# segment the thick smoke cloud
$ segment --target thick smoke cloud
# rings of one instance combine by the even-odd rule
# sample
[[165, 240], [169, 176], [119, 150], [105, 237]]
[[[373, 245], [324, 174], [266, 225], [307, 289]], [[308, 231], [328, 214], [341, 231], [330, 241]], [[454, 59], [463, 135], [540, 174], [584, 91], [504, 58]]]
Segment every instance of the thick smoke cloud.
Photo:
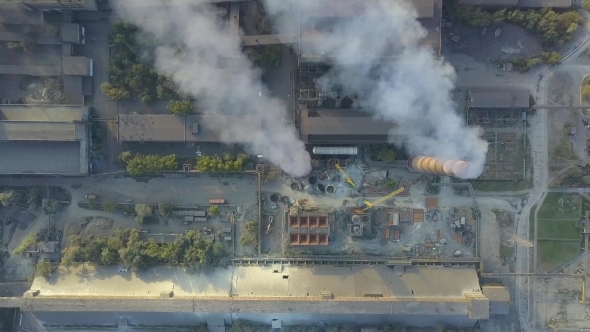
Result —
[[278, 99], [270, 97], [266, 88], [262, 85], [259, 73], [241, 52], [238, 36], [229, 36], [226, 21], [222, 20], [218, 9], [207, 4], [195, 4], [191, 1], [139, 0], [119, 0], [110, 2], [116, 6], [116, 13], [121, 19], [134, 22], [153, 35], [159, 45], [156, 50], [156, 68], [159, 72], [171, 76], [182, 92], [197, 99], [202, 112], [216, 115], [208, 124], [214, 127], [224, 142], [244, 144], [250, 152], [261, 155], [288, 173], [297, 176], [302, 176], [311, 172], [310, 157], [292, 126], [286, 123], [286, 106]]
[[[401, 0], [365, 0], [363, 8], [355, 8], [355, 14], [364, 11], [364, 15], [333, 19], [318, 19], [310, 16], [323, 16], [322, 4], [339, 3], [333, 0], [266, 0], [266, 8], [275, 18], [301, 12], [301, 34], [302, 38], [301, 51], [303, 55], [320, 55], [332, 58], [333, 68], [318, 81], [318, 86], [327, 91], [338, 85], [344, 91], [359, 93], [363, 107], [373, 113], [375, 118], [392, 121], [397, 124], [390, 134], [390, 140], [397, 145], [403, 145], [413, 155], [435, 156], [444, 159], [458, 159], [472, 161], [471, 166], [463, 177], [475, 179], [482, 173], [488, 143], [481, 139], [481, 129], [468, 127], [456, 111], [456, 106], [450, 94], [454, 88], [455, 72], [449, 64], [434, 56], [432, 49], [420, 42], [428, 35], [417, 18], [417, 13], [412, 4]], [[284, 32], [294, 32], [293, 26], [281, 25], [285, 21], [276, 19], [276, 26]], [[338, 4], [326, 12], [343, 10]], [[382, 57], [390, 57], [389, 61], [383, 61]], [[376, 66], [375, 62], [386, 62]]]

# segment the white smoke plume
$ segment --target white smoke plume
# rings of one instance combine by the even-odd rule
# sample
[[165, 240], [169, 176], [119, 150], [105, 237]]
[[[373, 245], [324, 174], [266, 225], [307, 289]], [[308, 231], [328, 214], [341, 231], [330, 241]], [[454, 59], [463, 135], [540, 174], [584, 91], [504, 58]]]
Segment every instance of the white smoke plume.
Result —
[[[482, 174], [488, 143], [481, 139], [481, 128], [468, 127], [456, 110], [457, 106], [452, 99], [455, 77], [454, 69], [447, 63], [435, 56], [431, 48], [421, 42], [428, 34], [417, 19], [417, 13], [412, 4], [403, 0], [365, 0], [361, 8], [355, 8], [356, 12], [364, 11], [364, 15], [336, 19], [316, 18], [322, 15], [322, 5], [332, 3], [333, 12], [341, 9], [335, 0], [265, 0], [266, 8], [272, 16], [279, 17], [300, 12], [302, 43], [300, 52], [330, 57], [333, 65], [330, 71], [317, 81], [325, 91], [336, 85], [347, 91], [358, 91], [362, 97], [366, 109], [374, 114], [375, 118], [386, 120], [396, 123], [390, 134], [390, 140], [397, 145], [403, 145], [411, 155], [433, 156], [443, 159], [471, 161], [471, 165], [465, 174], [464, 178], [475, 178]], [[274, 24], [284, 33], [293, 32], [293, 27], [280, 23], [285, 21], [277, 19]], [[384, 56], [395, 56], [379, 66], [374, 65]]]
[[[209, 4], [195, 4], [191, 1], [141, 0], [119, 0], [110, 2], [115, 6], [116, 13], [122, 20], [134, 22], [161, 42], [156, 49], [156, 68], [160, 73], [171, 76], [182, 92], [197, 99], [200, 107], [204, 113], [232, 116], [227, 118], [219, 116], [207, 124], [214, 126], [224, 142], [244, 144], [250, 153], [259, 154], [291, 175], [298, 176], [307, 175], [311, 170], [310, 157], [292, 126], [286, 123], [286, 106], [278, 99], [270, 97], [268, 91], [261, 82], [259, 71], [253, 68], [247, 57], [242, 54], [238, 37], [228, 35], [227, 21], [222, 20], [219, 11]], [[224, 56], [230, 57], [231, 71], [219, 69], [219, 59]]]

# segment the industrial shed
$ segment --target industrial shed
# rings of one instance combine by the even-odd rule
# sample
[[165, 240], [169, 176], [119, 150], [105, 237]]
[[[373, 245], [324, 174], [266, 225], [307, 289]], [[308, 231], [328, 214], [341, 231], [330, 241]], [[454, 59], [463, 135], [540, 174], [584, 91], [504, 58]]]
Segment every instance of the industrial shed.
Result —
[[39, 106], [17, 105], [0, 105], [0, 153], [3, 157], [0, 162], [0, 174], [39, 174], [78, 175], [87, 174], [89, 170], [89, 159], [88, 155], [89, 141], [89, 133], [86, 121], [89, 115], [89, 109], [76, 106], [47, 105]]
[[389, 133], [396, 126], [393, 123], [373, 118], [371, 114], [360, 110], [340, 109], [319, 109], [309, 110], [303, 107], [300, 112], [300, 138], [307, 143], [384, 143], [388, 142]]
[[572, 0], [456, 0], [456, 5], [466, 5], [486, 7], [504, 7], [527, 8], [569, 8], [572, 4]]

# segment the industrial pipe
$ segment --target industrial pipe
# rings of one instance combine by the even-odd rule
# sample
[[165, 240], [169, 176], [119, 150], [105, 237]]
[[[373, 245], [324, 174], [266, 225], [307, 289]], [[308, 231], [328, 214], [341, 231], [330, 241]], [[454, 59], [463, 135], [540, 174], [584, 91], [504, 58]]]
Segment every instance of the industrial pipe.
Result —
[[458, 160], [445, 160], [433, 157], [421, 156], [412, 157], [408, 162], [408, 166], [411, 171], [442, 175], [443, 176], [461, 177], [467, 170], [471, 163], [466, 161]]

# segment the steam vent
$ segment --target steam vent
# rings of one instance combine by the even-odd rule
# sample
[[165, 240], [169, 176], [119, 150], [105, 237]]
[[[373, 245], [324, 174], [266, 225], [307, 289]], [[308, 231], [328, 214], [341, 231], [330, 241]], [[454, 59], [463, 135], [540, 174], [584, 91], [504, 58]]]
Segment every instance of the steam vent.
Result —
[[408, 165], [411, 171], [435, 174], [446, 176], [461, 177], [467, 170], [471, 163], [466, 161], [456, 160], [443, 160], [435, 157], [417, 156], [409, 160]]

